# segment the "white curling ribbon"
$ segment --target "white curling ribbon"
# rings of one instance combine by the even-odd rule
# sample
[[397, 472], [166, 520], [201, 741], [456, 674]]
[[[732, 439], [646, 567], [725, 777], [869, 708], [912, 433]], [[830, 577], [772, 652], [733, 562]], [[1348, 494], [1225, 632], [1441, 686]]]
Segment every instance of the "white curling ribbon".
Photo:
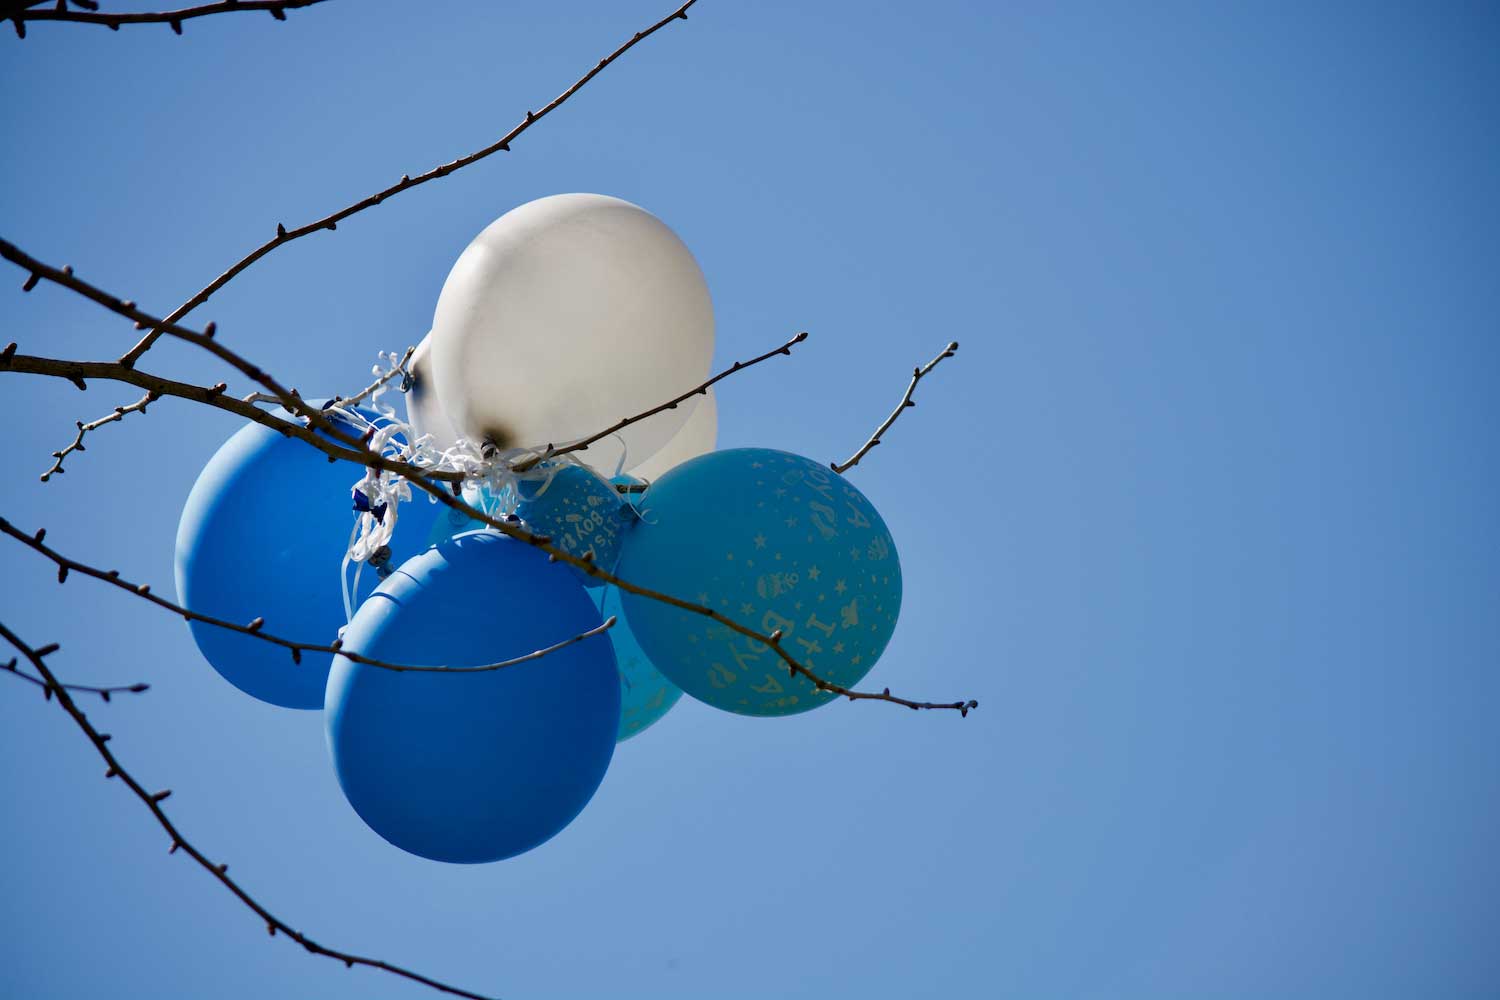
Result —
[[[341, 402], [327, 408], [326, 415], [345, 424], [361, 436], [369, 434], [367, 449], [385, 458], [431, 472], [456, 472], [462, 476], [461, 499], [490, 517], [513, 515], [524, 494], [529, 501], [543, 496], [561, 471], [573, 465], [584, 469], [611, 490], [608, 480], [571, 453], [539, 461], [522, 474], [514, 467], [541, 458], [548, 449], [542, 446], [495, 449], [461, 436], [446, 442], [433, 434], [422, 431], [414, 420], [404, 419], [387, 399], [392, 392], [400, 392], [418, 364], [418, 350], [404, 369], [402, 353], [381, 351], [371, 373], [378, 383], [360, 403]], [[400, 518], [400, 505], [414, 497], [410, 482], [399, 474], [367, 468], [354, 486], [364, 497], [370, 510], [357, 512], [339, 571], [347, 618], [352, 618], [363, 566], [389, 544]], [[616, 475], [627, 463], [628, 447], [617, 434], [606, 440]], [[373, 512], [383, 507], [379, 519]], [[408, 402], [408, 416], [415, 417]]]

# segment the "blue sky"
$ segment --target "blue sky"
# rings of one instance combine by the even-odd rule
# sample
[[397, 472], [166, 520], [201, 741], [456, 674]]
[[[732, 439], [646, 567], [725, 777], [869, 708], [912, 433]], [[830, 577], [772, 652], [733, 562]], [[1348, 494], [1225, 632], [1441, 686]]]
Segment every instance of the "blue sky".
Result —
[[[721, 385], [720, 442], [843, 459], [894, 405], [913, 366], [960, 340], [884, 444], [849, 475], [880, 509], [900, 546], [906, 590], [901, 623], [868, 684], [920, 697], [980, 699], [969, 719], [859, 703], [780, 720], [737, 718], [688, 702], [619, 751], [594, 802], [544, 848], [500, 865], [450, 868], [398, 853], [365, 828], [337, 791], [317, 714], [280, 711], [242, 697], [201, 662], [182, 622], [83, 579], [58, 587], [48, 566], [21, 546], [0, 547], [0, 618], [34, 643], [62, 642], [54, 668], [81, 683], [151, 682], [149, 694], [87, 709], [189, 835], [279, 914], [321, 940], [507, 997], [1480, 997], [1497, 992], [1500, 635], [1494, 387], [1500, 374], [1496, 13], [1484, 4], [887, 5], [702, 2], [517, 142], [513, 150], [267, 257], [194, 315], [311, 396], [362, 386], [375, 355], [421, 339], [447, 269], [474, 233], [512, 206], [557, 191], [598, 191], [640, 203], [671, 224], [700, 259], [715, 301], [720, 366], [811, 331], [801, 349]], [[164, 313], [266, 237], [494, 139], [669, 5], [641, 2], [517, 4], [333, 2], [307, 10], [120, 31], [46, 24], [0, 40], [0, 232], [33, 253]], [[15, 681], [1, 695], [0, 955], [13, 996], [417, 998], [422, 988], [310, 956], [280, 940], [180, 855], [57, 709]], [[4, 516], [169, 593], [176, 519], [195, 475], [236, 422], [171, 400], [104, 430], [48, 485], [35, 480], [74, 428], [136, 394], [5, 376]], [[130, 326], [53, 287], [22, 297], [14, 268], [0, 297], [4, 336], [31, 354], [107, 359], [132, 342]], [[148, 357], [163, 374], [216, 382], [225, 370], [170, 343]]]

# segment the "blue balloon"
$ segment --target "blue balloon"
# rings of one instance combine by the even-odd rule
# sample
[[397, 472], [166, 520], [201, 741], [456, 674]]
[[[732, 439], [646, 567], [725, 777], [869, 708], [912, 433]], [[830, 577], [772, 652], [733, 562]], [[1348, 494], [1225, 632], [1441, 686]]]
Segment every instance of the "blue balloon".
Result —
[[[780, 629], [787, 652], [823, 679], [850, 688], [872, 668], [893, 633], [901, 602], [901, 576], [897, 551], [882, 518], [866, 498], [844, 478], [808, 458], [770, 449], [732, 449], [699, 456], [672, 469], [650, 487], [641, 504], [642, 522], [626, 537], [617, 576], [634, 584], [706, 605], [736, 621], [766, 634]], [[807, 711], [835, 698], [799, 675], [794, 678], [773, 650], [705, 617], [627, 592], [622, 601], [633, 634], [653, 664], [686, 693], [715, 707], [750, 716], [778, 716]]]
[[[636, 518], [633, 508], [614, 488], [612, 484], [585, 467], [574, 464], [558, 464], [545, 479], [522, 479], [519, 484], [519, 500], [515, 511], [529, 531], [549, 537], [556, 548], [576, 557], [592, 550], [597, 565], [609, 571], [616, 565], [623, 539]], [[588, 586], [597, 586], [598, 582], [580, 571], [576, 571]]]
[[[617, 623], [607, 633], [613, 646], [618, 666], [621, 691], [621, 715], [617, 738], [621, 742], [651, 726], [680, 700], [682, 692], [653, 666], [631, 633], [621, 605], [618, 589], [612, 586], [593, 587], [600, 604], [601, 619], [616, 615]], [[482, 523], [445, 507], [446, 513], [439, 515], [429, 536], [430, 544], [437, 544], [460, 533], [477, 530], [490, 530]], [[620, 476], [610, 481], [613, 485], [641, 482], [632, 477]], [[619, 494], [626, 501], [644, 494]], [[594, 581], [579, 574], [587, 586]]]
[[653, 665], [634, 637], [624, 615], [619, 588], [608, 586], [602, 589], [601, 615], [606, 618], [612, 615], [617, 616], [617, 623], [608, 631], [617, 661], [621, 691], [621, 712], [617, 740], [621, 742], [645, 730], [667, 713], [681, 699], [682, 691]]
[[[235, 433], [212, 457], [193, 486], [182, 512], [176, 541], [175, 574], [179, 602], [194, 611], [244, 625], [261, 616], [268, 631], [299, 641], [331, 643], [346, 623], [341, 566], [356, 519], [350, 490], [362, 476], [359, 465], [335, 461], [306, 443], [253, 423]], [[295, 664], [286, 649], [201, 622], [189, 623], [199, 651], [220, 674], [245, 693], [280, 707], [320, 709], [331, 656], [306, 652]], [[419, 499], [400, 506], [388, 567], [423, 549], [435, 508]], [[379, 571], [367, 565], [360, 574], [358, 598], [379, 585]], [[350, 423], [348, 428], [356, 437], [362, 430]]]
[[[328, 743], [340, 785], [353, 808], [376, 833], [399, 848], [422, 857], [452, 863], [482, 863], [512, 857], [545, 842], [573, 820], [594, 794], [610, 763], [620, 716], [620, 690], [611, 643], [594, 636], [533, 661], [483, 673], [398, 672], [336, 658], [328, 680], [325, 709]], [[590, 595], [570, 573], [527, 545], [492, 532], [472, 532], [449, 540], [404, 563], [361, 607], [345, 634], [345, 648], [376, 659], [418, 665], [472, 666], [502, 661], [555, 643], [601, 624]]]

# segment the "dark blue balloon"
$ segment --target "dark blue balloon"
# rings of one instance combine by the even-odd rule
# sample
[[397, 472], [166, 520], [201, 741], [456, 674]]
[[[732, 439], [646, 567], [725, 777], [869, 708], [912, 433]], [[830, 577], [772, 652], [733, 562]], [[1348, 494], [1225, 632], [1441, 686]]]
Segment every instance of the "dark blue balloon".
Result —
[[[268, 631], [304, 642], [331, 643], [346, 620], [340, 571], [356, 516], [350, 488], [361, 479], [361, 466], [329, 458], [308, 444], [253, 423], [235, 433], [209, 461], [192, 488], [181, 517], [176, 541], [175, 574], [180, 603], [194, 611], [244, 625], [261, 616]], [[278, 706], [306, 709], [322, 708], [330, 655], [307, 653], [295, 664], [286, 649], [210, 625], [189, 623], [200, 652], [220, 674], [246, 694]], [[420, 496], [400, 505], [390, 566], [422, 550], [438, 508]], [[378, 571], [367, 565], [360, 575], [359, 597], [379, 584]]]
[[[490, 862], [520, 854], [548, 840], [576, 817], [601, 783], [613, 753], [621, 706], [615, 658], [608, 638], [596, 636], [520, 665], [479, 673], [396, 672], [336, 658], [328, 680], [325, 708], [328, 743], [341, 787], [354, 809], [373, 830], [395, 846], [428, 859], [456, 863]], [[507, 660], [596, 627], [602, 620], [588, 592], [567, 569], [528, 546], [492, 532], [472, 532], [449, 540], [404, 563], [361, 607], [345, 634], [346, 649], [382, 660], [423, 665], [470, 666]]]
[[[769, 449], [733, 449], [705, 454], [674, 467], [651, 486], [640, 503], [641, 522], [626, 536], [617, 575], [630, 583], [709, 606], [729, 618], [763, 633], [782, 632], [781, 647], [822, 679], [848, 687], [862, 679], [883, 652], [893, 632], [901, 603], [901, 571], [894, 543], [876, 508], [849, 482], [812, 459]], [[788, 715], [818, 707], [834, 698], [800, 675], [793, 678], [773, 650], [702, 615], [626, 592], [621, 599], [634, 637], [656, 667], [690, 696], [727, 711], [756, 716]]]

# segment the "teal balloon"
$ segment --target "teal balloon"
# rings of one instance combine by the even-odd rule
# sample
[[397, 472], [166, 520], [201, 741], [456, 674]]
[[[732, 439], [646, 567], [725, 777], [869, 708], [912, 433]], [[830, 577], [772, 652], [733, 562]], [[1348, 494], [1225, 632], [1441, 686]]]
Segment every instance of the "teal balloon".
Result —
[[608, 632], [615, 654], [621, 687], [621, 714], [616, 740], [622, 742], [643, 731], [663, 717], [681, 698], [683, 692], [653, 665], [634, 636], [625, 617], [619, 589], [613, 586], [602, 588], [601, 617], [616, 616], [617, 622]]
[[[812, 459], [771, 449], [733, 449], [702, 455], [672, 469], [652, 485], [641, 502], [641, 522], [625, 538], [617, 575], [631, 583], [705, 605], [763, 634], [781, 630], [783, 649], [823, 679], [850, 688], [874, 666], [893, 633], [901, 604], [901, 573], [896, 548], [887, 527], [869, 500], [847, 480]], [[652, 663], [687, 694], [715, 707], [747, 716], [780, 716], [811, 710], [835, 698], [801, 676], [793, 677], [773, 650], [701, 615], [627, 592], [621, 600], [633, 635]]]
[[[397, 672], [337, 657], [328, 678], [325, 712], [327, 740], [341, 790], [362, 820], [389, 843], [418, 856], [451, 863], [483, 863], [515, 856], [551, 839], [579, 814], [599, 786], [611, 760], [620, 716], [620, 688], [611, 643], [596, 635], [527, 662], [485, 672]], [[359, 609], [345, 634], [344, 649], [389, 662], [419, 665], [473, 666], [508, 660], [597, 627], [602, 622], [591, 596], [572, 574], [529, 546], [492, 532], [471, 532], [445, 542], [404, 563]]]
[[[583, 466], [561, 463], [547, 479], [523, 480], [519, 483], [519, 499], [515, 511], [529, 531], [549, 537], [555, 547], [571, 555], [580, 557], [591, 550], [596, 565], [609, 571], [617, 564], [623, 538], [636, 519], [634, 511], [609, 482]], [[601, 585], [582, 571], [576, 571], [587, 586]]]
[[[340, 569], [356, 519], [350, 490], [361, 477], [361, 467], [347, 462], [330, 462], [325, 454], [306, 443], [255, 423], [238, 430], [212, 457], [193, 486], [182, 512], [176, 540], [175, 575], [179, 603], [196, 612], [243, 625], [263, 617], [266, 631], [305, 642], [332, 643], [346, 622]], [[285, 648], [197, 621], [188, 623], [200, 652], [219, 674], [246, 694], [279, 707], [321, 709], [331, 656], [307, 651], [296, 664]], [[400, 505], [389, 567], [424, 549], [435, 510], [420, 500]], [[379, 571], [367, 565], [360, 574], [357, 601], [380, 584]], [[351, 422], [347, 430], [356, 437], [363, 431]], [[376, 414], [360, 411], [370, 420], [381, 420]]]

